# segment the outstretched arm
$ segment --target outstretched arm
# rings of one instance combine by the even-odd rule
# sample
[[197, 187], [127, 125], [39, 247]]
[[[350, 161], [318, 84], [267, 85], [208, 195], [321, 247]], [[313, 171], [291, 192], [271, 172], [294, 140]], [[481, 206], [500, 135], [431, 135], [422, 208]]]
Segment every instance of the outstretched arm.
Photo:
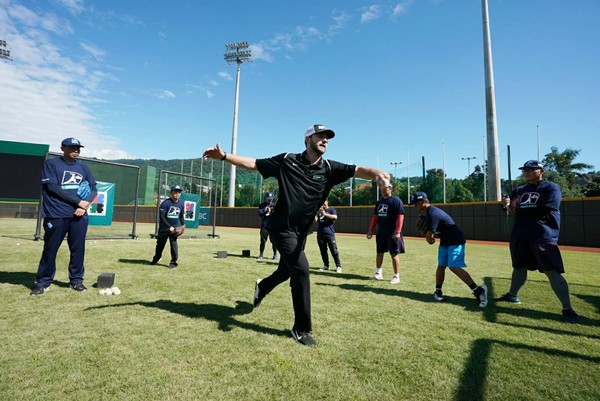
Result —
[[238, 167], [250, 170], [256, 170], [256, 160], [257, 159], [239, 155], [229, 154], [225, 152], [221, 149], [219, 144], [217, 142], [216, 147], [206, 149], [203, 153], [203, 158], [209, 158], [217, 160], [223, 160], [228, 162]]
[[354, 177], [358, 178], [374, 180], [380, 185], [385, 182], [389, 182], [390, 177], [389, 173], [381, 170], [368, 167], [356, 166]]

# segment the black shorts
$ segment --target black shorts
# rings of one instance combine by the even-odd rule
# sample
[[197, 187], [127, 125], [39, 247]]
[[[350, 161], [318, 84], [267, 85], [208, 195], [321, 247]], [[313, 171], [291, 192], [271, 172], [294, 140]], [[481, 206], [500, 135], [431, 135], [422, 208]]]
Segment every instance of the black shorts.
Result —
[[513, 268], [526, 268], [529, 270], [538, 270], [541, 272], [555, 270], [562, 274], [565, 272], [561, 254], [557, 244], [553, 242], [545, 240], [534, 240], [512, 239], [510, 242], [510, 249]]
[[392, 256], [401, 253], [405, 253], [405, 247], [402, 233], [398, 240], [394, 240], [393, 233], [389, 234], [383, 234], [377, 233], [376, 238], [376, 253], [384, 253], [389, 252]]

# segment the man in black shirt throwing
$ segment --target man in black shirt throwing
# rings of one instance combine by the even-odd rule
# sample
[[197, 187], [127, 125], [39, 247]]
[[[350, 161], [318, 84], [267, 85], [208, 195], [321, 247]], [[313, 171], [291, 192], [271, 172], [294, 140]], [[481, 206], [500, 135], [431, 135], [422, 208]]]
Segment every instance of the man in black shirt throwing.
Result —
[[350, 165], [321, 158], [327, 149], [328, 143], [335, 135], [333, 131], [319, 124], [309, 126], [304, 135], [306, 150], [301, 153], [283, 153], [269, 158], [259, 159], [225, 153], [218, 144], [213, 148], [204, 150], [203, 157], [226, 161], [239, 167], [259, 171], [264, 178], [276, 177], [279, 185], [279, 198], [269, 220], [269, 232], [280, 254], [280, 261], [278, 267], [269, 277], [255, 282], [254, 307], [258, 307], [265, 296], [278, 285], [290, 279], [291, 291], [295, 317], [292, 335], [297, 342], [303, 345], [317, 345], [312, 336], [310, 293], [309, 265], [304, 249], [309, 229], [318, 210], [327, 198], [333, 186], [342, 183], [353, 176], [365, 179], [374, 179], [379, 182], [390, 179], [388, 173], [372, 168]]

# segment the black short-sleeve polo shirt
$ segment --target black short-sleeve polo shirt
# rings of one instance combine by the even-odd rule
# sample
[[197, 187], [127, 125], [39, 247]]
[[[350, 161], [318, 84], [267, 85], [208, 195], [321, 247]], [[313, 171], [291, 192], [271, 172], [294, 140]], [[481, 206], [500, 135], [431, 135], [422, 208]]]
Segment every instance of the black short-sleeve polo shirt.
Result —
[[333, 186], [343, 182], [354, 176], [356, 166], [321, 158], [318, 163], [311, 165], [305, 153], [284, 153], [265, 159], [257, 159], [256, 166], [263, 178], [275, 177], [278, 181], [279, 189], [279, 197], [269, 220], [269, 227], [275, 231], [288, 228], [300, 231], [306, 231], [312, 223], [316, 212], [327, 198]]

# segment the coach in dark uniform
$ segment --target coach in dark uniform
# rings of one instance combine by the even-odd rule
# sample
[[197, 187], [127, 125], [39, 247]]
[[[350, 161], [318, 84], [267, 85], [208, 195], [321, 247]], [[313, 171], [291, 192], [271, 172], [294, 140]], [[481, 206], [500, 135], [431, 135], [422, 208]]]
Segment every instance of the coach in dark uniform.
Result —
[[[266, 244], [269, 237], [268, 224], [269, 218], [271, 214], [274, 207], [273, 198], [274, 200], [274, 194], [271, 192], [267, 192], [265, 202], [262, 202], [258, 207], [258, 214], [261, 219], [260, 234], [260, 238], [259, 253], [258, 260], [263, 260], [263, 255]], [[277, 251], [274, 243], [272, 243], [273, 253], [273, 260], [277, 260]]]
[[334, 224], [338, 217], [336, 209], [329, 207], [328, 201], [326, 200], [315, 217], [315, 219], [318, 223], [317, 234], [317, 240], [323, 263], [321, 270], [330, 270], [329, 261], [328, 248], [330, 250], [336, 266], [336, 272], [341, 274], [342, 270], [341, 263], [336, 241]]
[[562, 195], [559, 187], [554, 183], [543, 180], [542, 175], [544, 171], [543, 165], [538, 160], [529, 160], [520, 168], [527, 183], [517, 187], [505, 201], [505, 205], [511, 213], [515, 214], [515, 219], [510, 238], [510, 248], [513, 270], [509, 292], [496, 300], [514, 303], [521, 303], [517, 293], [526, 282], [528, 270], [538, 270], [547, 276], [554, 292], [562, 305], [562, 321], [569, 323], [576, 323], [578, 316], [571, 307], [568, 283], [563, 276], [565, 271], [560, 251], [557, 244], [560, 227], [560, 206]]
[[289, 279], [295, 316], [292, 335], [297, 342], [304, 345], [316, 345], [312, 335], [309, 269], [309, 264], [304, 251], [307, 236], [315, 215], [334, 185], [344, 182], [353, 176], [366, 179], [374, 179], [381, 181], [389, 179], [389, 174], [376, 169], [350, 165], [321, 158], [327, 149], [329, 140], [335, 136], [334, 132], [320, 124], [309, 126], [304, 135], [306, 150], [301, 153], [283, 153], [269, 158], [259, 159], [225, 153], [218, 144], [213, 148], [209, 148], [204, 151], [203, 156], [219, 160], [224, 160], [239, 167], [259, 171], [264, 178], [276, 177], [279, 185], [279, 198], [269, 220], [269, 232], [280, 254], [280, 260], [277, 270], [267, 278], [257, 281], [255, 288], [254, 307], [258, 307], [265, 296], [278, 285]]
[[70, 252], [69, 271], [70, 288], [78, 292], [86, 291], [84, 284], [84, 269], [85, 241], [88, 224], [88, 216], [87, 211], [97, 194], [96, 187], [96, 182], [88, 166], [80, 163], [76, 160], [80, 154], [81, 144], [76, 138], [67, 138], [62, 141], [61, 146], [63, 156], [46, 160], [44, 164], [41, 181], [42, 185], [42, 208], [44, 219], [44, 247], [37, 271], [35, 285], [30, 295], [35, 296], [43, 294], [50, 287], [56, 272], [56, 256], [66, 234]]
[[155, 253], [151, 262], [152, 265], [156, 265], [160, 260], [167, 241], [169, 239], [171, 259], [168, 267], [172, 269], [178, 266], [178, 245], [177, 241], [178, 237], [177, 232], [177, 228], [185, 228], [184, 212], [185, 208], [184, 204], [181, 200], [182, 189], [180, 185], [173, 185], [170, 189], [171, 196], [160, 204], [159, 209], [159, 226], [157, 236], [157, 243], [155, 249]]

